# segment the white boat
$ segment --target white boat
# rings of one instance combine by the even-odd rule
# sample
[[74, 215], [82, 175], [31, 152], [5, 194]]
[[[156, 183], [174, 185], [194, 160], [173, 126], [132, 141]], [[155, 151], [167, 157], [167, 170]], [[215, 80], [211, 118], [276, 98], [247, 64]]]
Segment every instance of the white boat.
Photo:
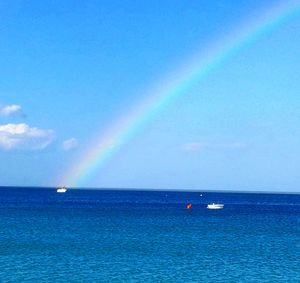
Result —
[[207, 209], [223, 209], [224, 205], [225, 204], [221, 204], [211, 203], [213, 204], [208, 204], [207, 207]]
[[67, 188], [65, 187], [60, 187], [55, 191], [58, 193], [65, 193], [67, 190]]

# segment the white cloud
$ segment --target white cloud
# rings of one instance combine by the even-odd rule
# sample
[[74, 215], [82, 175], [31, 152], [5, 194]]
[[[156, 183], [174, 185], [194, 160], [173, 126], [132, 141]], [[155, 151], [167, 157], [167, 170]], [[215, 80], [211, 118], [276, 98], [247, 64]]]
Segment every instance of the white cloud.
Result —
[[30, 127], [24, 123], [18, 124], [10, 124], [0, 125], [0, 148], [7, 150], [15, 150], [13, 149], [22, 150], [41, 150], [47, 147], [54, 139], [54, 130], [49, 130], [41, 129], [34, 127]]
[[204, 147], [204, 144], [196, 142], [191, 142], [189, 143], [183, 144], [181, 148], [182, 148], [183, 151], [187, 151], [189, 152], [194, 151], [198, 151]]
[[21, 106], [19, 105], [14, 104], [12, 105], [0, 106], [0, 116], [10, 116], [18, 114], [21, 112]]
[[244, 148], [246, 145], [242, 143], [237, 142], [229, 143], [205, 143], [195, 142], [191, 142], [189, 143], [183, 144], [181, 148], [183, 151], [190, 152], [196, 152], [207, 149], [213, 149], [211, 150], [218, 149], [226, 149], [231, 150]]
[[75, 138], [71, 138], [69, 139], [68, 139], [64, 141], [63, 140], [62, 147], [63, 149], [67, 151], [70, 150], [71, 150], [77, 147], [78, 145], [78, 140]]

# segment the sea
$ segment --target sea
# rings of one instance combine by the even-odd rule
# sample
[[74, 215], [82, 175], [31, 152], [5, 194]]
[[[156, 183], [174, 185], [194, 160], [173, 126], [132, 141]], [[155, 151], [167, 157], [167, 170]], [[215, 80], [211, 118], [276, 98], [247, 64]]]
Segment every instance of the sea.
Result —
[[[1, 187], [0, 192], [0, 282], [300, 282], [300, 194], [292, 194], [209, 192], [187, 192], [120, 190], [104, 190], [72, 189], [63, 194], [56, 193], [56, 188], [35, 188]], [[223, 203], [225, 208], [219, 210], [208, 210], [205, 205], [212, 202]], [[186, 209], [187, 202], [192, 204], [191, 209]]]

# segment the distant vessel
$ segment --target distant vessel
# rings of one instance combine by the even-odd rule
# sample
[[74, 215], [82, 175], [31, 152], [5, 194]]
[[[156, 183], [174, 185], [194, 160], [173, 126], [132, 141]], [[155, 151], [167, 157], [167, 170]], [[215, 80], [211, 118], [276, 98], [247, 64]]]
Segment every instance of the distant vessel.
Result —
[[64, 185], [64, 187], [60, 187], [55, 191], [58, 193], [64, 193], [68, 190], [67, 189]]
[[211, 203], [213, 204], [208, 204], [207, 207], [209, 209], [223, 209], [224, 205], [225, 204], [219, 204]]

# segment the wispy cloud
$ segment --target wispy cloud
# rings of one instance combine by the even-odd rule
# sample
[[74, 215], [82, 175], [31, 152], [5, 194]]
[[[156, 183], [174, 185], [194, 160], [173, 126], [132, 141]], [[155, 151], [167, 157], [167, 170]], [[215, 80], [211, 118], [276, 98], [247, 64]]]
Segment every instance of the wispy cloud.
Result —
[[243, 143], [238, 142], [226, 143], [208, 143], [194, 142], [190, 142], [182, 145], [181, 148], [183, 151], [190, 152], [196, 152], [209, 149], [214, 150], [222, 149], [226, 149], [231, 150], [244, 148], [246, 145]]
[[62, 147], [65, 151], [68, 151], [74, 149], [78, 146], [78, 140], [75, 138], [72, 138], [68, 139], [64, 141], [63, 140]]
[[21, 106], [19, 105], [14, 104], [10, 105], [2, 106], [0, 104], [0, 116], [11, 116], [16, 115], [21, 113]]
[[41, 129], [34, 127], [30, 127], [24, 123], [18, 124], [10, 124], [0, 125], [0, 148], [7, 150], [42, 150], [51, 144], [54, 139], [55, 134], [53, 130], [45, 129]]

